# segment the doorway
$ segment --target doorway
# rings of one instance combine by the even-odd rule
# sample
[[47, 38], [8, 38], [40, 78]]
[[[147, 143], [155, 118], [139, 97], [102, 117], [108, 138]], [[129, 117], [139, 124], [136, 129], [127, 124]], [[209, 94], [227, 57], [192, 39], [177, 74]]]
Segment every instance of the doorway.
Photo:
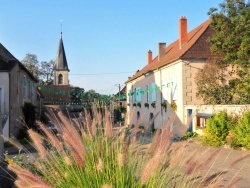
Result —
[[187, 111], [188, 117], [187, 118], [187, 122], [191, 121], [189, 122], [191, 123], [187, 126], [189, 126], [188, 129], [189, 132], [193, 132], [193, 120], [190, 121], [191, 115], [192, 117], [193, 110], [192, 109], [188, 109]]

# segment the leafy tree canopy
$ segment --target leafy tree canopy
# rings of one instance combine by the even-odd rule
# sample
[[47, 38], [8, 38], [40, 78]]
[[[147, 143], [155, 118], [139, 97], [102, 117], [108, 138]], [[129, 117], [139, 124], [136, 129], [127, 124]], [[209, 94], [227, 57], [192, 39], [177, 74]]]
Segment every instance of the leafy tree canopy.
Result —
[[246, 2], [245, 0], [225, 0], [223, 3], [219, 4], [219, 8], [211, 8], [208, 14], [209, 14], [212, 20], [211, 23], [214, 33], [208, 40], [211, 45], [211, 50], [216, 56], [212, 63], [209, 62], [196, 76], [196, 81], [198, 88], [197, 96], [203, 99], [205, 103], [210, 104], [249, 104], [250, 102], [250, 44], [250, 1]]
[[54, 60], [46, 61], [39, 62], [37, 56], [34, 54], [32, 54], [28, 53], [23, 60], [20, 61], [24, 64], [24, 65], [34, 76], [36, 78], [39, 80], [40, 84], [49, 84], [53, 83], [53, 75], [52, 73], [54, 64]]

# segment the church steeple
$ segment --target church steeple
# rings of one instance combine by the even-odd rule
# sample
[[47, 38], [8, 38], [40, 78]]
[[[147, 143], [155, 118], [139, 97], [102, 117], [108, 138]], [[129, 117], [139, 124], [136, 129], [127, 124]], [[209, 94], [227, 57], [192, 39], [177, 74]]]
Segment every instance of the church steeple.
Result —
[[59, 43], [57, 55], [56, 59], [55, 64], [54, 70], [65, 70], [69, 71], [67, 61], [65, 52], [62, 38], [62, 31], [61, 33], [61, 37]]
[[65, 52], [62, 37], [62, 31], [61, 33], [61, 37], [59, 43], [57, 55], [55, 62], [55, 65], [53, 69], [54, 73], [54, 85], [67, 85], [69, 84], [68, 79], [68, 74], [69, 70], [68, 66]]

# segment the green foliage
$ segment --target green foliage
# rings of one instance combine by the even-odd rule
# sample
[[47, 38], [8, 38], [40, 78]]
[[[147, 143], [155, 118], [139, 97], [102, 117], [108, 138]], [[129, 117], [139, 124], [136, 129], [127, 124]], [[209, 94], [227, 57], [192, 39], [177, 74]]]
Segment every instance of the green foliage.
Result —
[[189, 132], [185, 133], [185, 135], [183, 137], [184, 140], [188, 140], [187, 139], [196, 137], [199, 135], [195, 132]]
[[53, 76], [52, 72], [54, 64], [54, 60], [46, 61], [39, 62], [37, 57], [35, 54], [31, 54], [29, 53], [27, 54], [26, 54], [25, 58], [21, 60], [21, 61], [26, 68], [30, 71], [37, 80], [39, 80], [41, 84], [52, 84], [53, 80]]
[[[250, 1], [246, 2], [245, 0], [226, 0], [218, 6], [220, 8], [211, 8], [209, 14], [212, 19], [210, 26], [213, 28], [214, 34], [207, 40], [211, 43], [210, 50], [214, 53], [213, 62], [209, 62], [205, 65], [204, 70], [200, 70], [196, 79], [198, 87], [197, 97], [203, 99], [206, 104], [250, 104], [250, 75], [249, 71], [250, 65], [249, 61], [250, 57]], [[231, 78], [227, 82], [227, 78]]]
[[206, 124], [206, 128], [203, 130], [204, 134], [202, 138], [205, 143], [209, 145], [215, 146], [219, 146], [225, 144], [226, 142], [226, 138], [229, 132], [229, 118], [226, 111], [221, 111], [213, 116], [208, 120]]
[[233, 128], [231, 132], [230, 132], [233, 139], [232, 143], [233, 141], [234, 146], [239, 146], [244, 147], [248, 149], [250, 149], [250, 111], [246, 111], [240, 119], [239, 124]]

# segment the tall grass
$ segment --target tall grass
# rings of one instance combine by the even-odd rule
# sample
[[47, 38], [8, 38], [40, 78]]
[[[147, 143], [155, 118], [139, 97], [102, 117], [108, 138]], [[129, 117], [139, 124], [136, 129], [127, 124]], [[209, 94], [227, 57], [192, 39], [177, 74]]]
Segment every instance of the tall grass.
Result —
[[[209, 175], [206, 170], [207, 165], [219, 154], [220, 148], [207, 159], [206, 164], [201, 164], [199, 159], [205, 155], [195, 151], [191, 156], [185, 157], [184, 150], [185, 145], [181, 142], [173, 146], [171, 140], [174, 130], [170, 130], [170, 125], [175, 117], [174, 113], [163, 128], [155, 132], [151, 144], [146, 145], [139, 142], [138, 137], [140, 133], [139, 124], [137, 122], [132, 130], [125, 127], [113, 128], [108, 110], [105, 110], [103, 117], [94, 106], [92, 109], [92, 116], [85, 110], [84, 120], [80, 121], [77, 119], [69, 119], [60, 112], [56, 114], [51, 112], [50, 116], [58, 131], [57, 135], [47, 129], [42, 123], [38, 123], [45, 135], [41, 135], [30, 129], [28, 132], [40, 157], [34, 159], [31, 163], [19, 164], [12, 162], [8, 165], [9, 169], [18, 175], [15, 184], [18, 187], [50, 187], [67, 188], [71, 187], [96, 188], [150, 188], [181, 187], [185, 188], [192, 187], [213, 187], [217, 184], [219, 185], [221, 178], [225, 171], [219, 172]], [[231, 184], [238, 182], [238, 178], [237, 181], [232, 181]]]

